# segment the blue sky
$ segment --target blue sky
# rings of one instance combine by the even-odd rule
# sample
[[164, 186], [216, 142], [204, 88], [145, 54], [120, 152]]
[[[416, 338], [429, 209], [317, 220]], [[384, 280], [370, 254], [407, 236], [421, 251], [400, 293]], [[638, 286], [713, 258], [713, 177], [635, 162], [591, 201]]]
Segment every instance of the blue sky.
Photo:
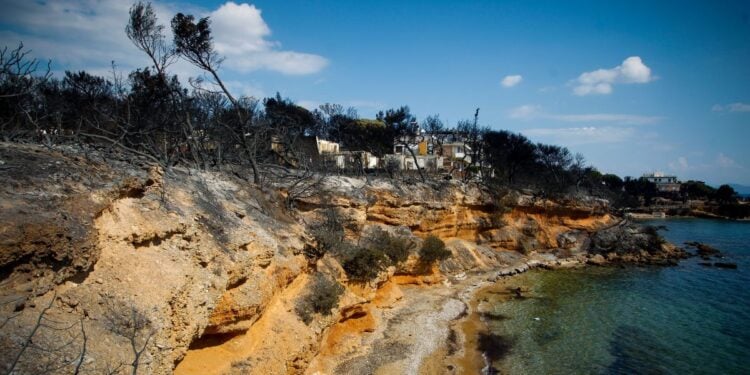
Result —
[[[419, 118], [438, 113], [449, 125], [472, 116], [479, 106], [482, 125], [520, 132], [537, 141], [560, 144], [582, 154], [601, 171], [634, 176], [655, 170], [676, 174], [682, 179], [699, 179], [715, 184], [729, 182], [750, 184], [750, 2], [655, 1], [475, 1], [376, 1], [257, 1], [252, 3], [195, 0], [191, 2], [153, 2], [165, 26], [176, 11], [212, 16], [217, 47], [227, 57], [221, 74], [237, 94], [269, 96], [278, 91], [309, 108], [328, 101], [356, 107], [365, 118], [382, 109], [407, 104]], [[3, 0], [0, 18], [0, 44], [15, 45], [20, 39], [40, 57], [53, 59], [55, 72], [81, 68], [105, 75], [112, 59], [124, 72], [148, 63], [129, 43], [123, 32], [129, 4], [125, 1], [63, 0], [43, 2]], [[185, 76], [196, 73], [185, 63], [174, 64], [172, 72]]]

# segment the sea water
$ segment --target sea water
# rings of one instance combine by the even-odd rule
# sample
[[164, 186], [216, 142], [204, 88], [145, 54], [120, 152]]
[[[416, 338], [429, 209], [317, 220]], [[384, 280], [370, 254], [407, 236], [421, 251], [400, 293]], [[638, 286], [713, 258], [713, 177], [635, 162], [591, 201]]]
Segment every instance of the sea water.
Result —
[[666, 226], [667, 230], [661, 232], [666, 239], [680, 246], [686, 241], [699, 241], [720, 249], [725, 257], [719, 261], [737, 263], [737, 270], [701, 266], [703, 260], [697, 257], [686, 260], [674, 267], [587, 267], [583, 269], [550, 271], [533, 271], [520, 276], [515, 282], [531, 290], [524, 297], [496, 304], [494, 314], [506, 318], [487, 320], [492, 332], [503, 336], [512, 342], [512, 348], [507, 356], [494, 364], [499, 373], [522, 374], [750, 374], [750, 223], [699, 219], [668, 219], [646, 223]]

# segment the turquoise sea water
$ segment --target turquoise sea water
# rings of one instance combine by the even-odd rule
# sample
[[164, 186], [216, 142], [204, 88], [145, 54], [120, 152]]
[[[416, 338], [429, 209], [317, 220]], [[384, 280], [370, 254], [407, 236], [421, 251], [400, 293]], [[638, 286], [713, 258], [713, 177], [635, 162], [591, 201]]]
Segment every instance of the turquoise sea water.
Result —
[[529, 298], [519, 299], [493, 305], [494, 313], [507, 318], [487, 321], [493, 332], [504, 336], [512, 342], [510, 353], [495, 366], [500, 373], [521, 374], [750, 374], [750, 223], [695, 219], [669, 219], [652, 222], [670, 229], [661, 233], [672, 242], [681, 246], [684, 241], [697, 241], [710, 244], [727, 254], [724, 260], [738, 264], [737, 271], [699, 266], [700, 258], [692, 258], [675, 267], [588, 268], [563, 271], [533, 271], [519, 277], [518, 284], [530, 286]]

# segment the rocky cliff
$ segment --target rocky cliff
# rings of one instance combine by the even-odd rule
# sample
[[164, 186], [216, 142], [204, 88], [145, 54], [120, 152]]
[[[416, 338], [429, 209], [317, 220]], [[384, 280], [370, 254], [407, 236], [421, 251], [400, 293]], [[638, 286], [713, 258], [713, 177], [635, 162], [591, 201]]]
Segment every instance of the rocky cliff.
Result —
[[[19, 373], [130, 372], [135, 365], [140, 373], [162, 374], [251, 373], [367, 373], [379, 370], [415, 372], [433, 348], [415, 337], [417, 327], [439, 340], [449, 320], [457, 318], [465, 307], [460, 296], [479, 282], [539, 265], [552, 268], [572, 264], [673, 258], [679, 252], [666, 244], [652, 242], [651, 234], [633, 229], [608, 213], [606, 200], [551, 202], [516, 193], [496, 194], [456, 182], [399, 186], [389, 182], [327, 177], [317, 195], [293, 200], [294, 208], [286, 208], [284, 185], [260, 190], [231, 173], [173, 169], [167, 172], [139, 161], [95, 152], [86, 155], [68, 150], [50, 150], [30, 146], [4, 144], [0, 146], [0, 323], [0, 358]], [[400, 233], [418, 245], [428, 234], [443, 238], [453, 257], [428, 270], [418, 266], [416, 254], [367, 283], [350, 281], [336, 258], [329, 254], [315, 260], [305, 255], [305, 248], [314, 244], [307, 227], [321, 220], [327, 210], [335, 210], [345, 223], [346, 237], [355, 240], [376, 227]], [[308, 325], [295, 313], [295, 304], [308, 288], [313, 270], [328, 275], [345, 286], [337, 307], [328, 315], [316, 315]], [[615, 245], [635, 236], [643, 239], [628, 242], [629, 250]]]

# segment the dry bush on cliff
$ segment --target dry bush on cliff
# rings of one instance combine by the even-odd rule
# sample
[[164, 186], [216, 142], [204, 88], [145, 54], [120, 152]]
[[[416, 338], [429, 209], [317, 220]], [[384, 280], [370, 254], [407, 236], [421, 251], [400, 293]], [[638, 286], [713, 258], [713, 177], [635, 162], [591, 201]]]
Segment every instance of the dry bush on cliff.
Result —
[[337, 253], [343, 268], [352, 280], [361, 281], [368, 281], [376, 278], [381, 271], [392, 265], [397, 265], [407, 260], [409, 256], [416, 247], [415, 243], [407, 236], [396, 234], [392, 234], [380, 228], [376, 227], [360, 239], [360, 244], [355, 246], [345, 242], [341, 244], [341, 249]]
[[346, 272], [350, 279], [357, 281], [368, 281], [376, 278], [381, 271], [387, 267], [389, 260], [383, 251], [374, 248], [366, 247], [360, 247], [352, 246], [347, 254], [344, 255], [342, 266]]
[[423, 242], [419, 252], [420, 261], [427, 264], [431, 264], [437, 261], [441, 261], [448, 258], [453, 254], [448, 250], [447, 250], [444, 242], [436, 236], [430, 235]]
[[398, 235], [391, 234], [380, 228], [376, 227], [368, 237], [363, 239], [366, 247], [368, 247], [376, 251], [382, 251], [389, 260], [391, 264], [397, 264], [406, 261], [412, 250], [416, 248], [416, 244], [407, 237]]
[[508, 225], [508, 224], [504, 217], [504, 214], [500, 212], [493, 212], [486, 217], [478, 219], [478, 224], [480, 228], [487, 229], [497, 229], [502, 228]]
[[327, 207], [323, 213], [324, 217], [322, 221], [311, 226], [309, 230], [315, 241], [315, 244], [305, 248], [305, 254], [310, 260], [314, 261], [322, 257], [327, 253], [334, 253], [340, 249], [344, 240], [344, 228], [340, 217], [334, 207]]
[[534, 220], [529, 218], [524, 225], [521, 230], [524, 235], [530, 237], [534, 237], [539, 231], [540, 230], [538, 222]]
[[316, 273], [308, 286], [308, 292], [296, 301], [295, 311], [300, 318], [307, 324], [311, 322], [314, 314], [330, 315], [332, 309], [337, 306], [340, 297], [344, 290], [344, 287], [336, 281], [320, 273]]

